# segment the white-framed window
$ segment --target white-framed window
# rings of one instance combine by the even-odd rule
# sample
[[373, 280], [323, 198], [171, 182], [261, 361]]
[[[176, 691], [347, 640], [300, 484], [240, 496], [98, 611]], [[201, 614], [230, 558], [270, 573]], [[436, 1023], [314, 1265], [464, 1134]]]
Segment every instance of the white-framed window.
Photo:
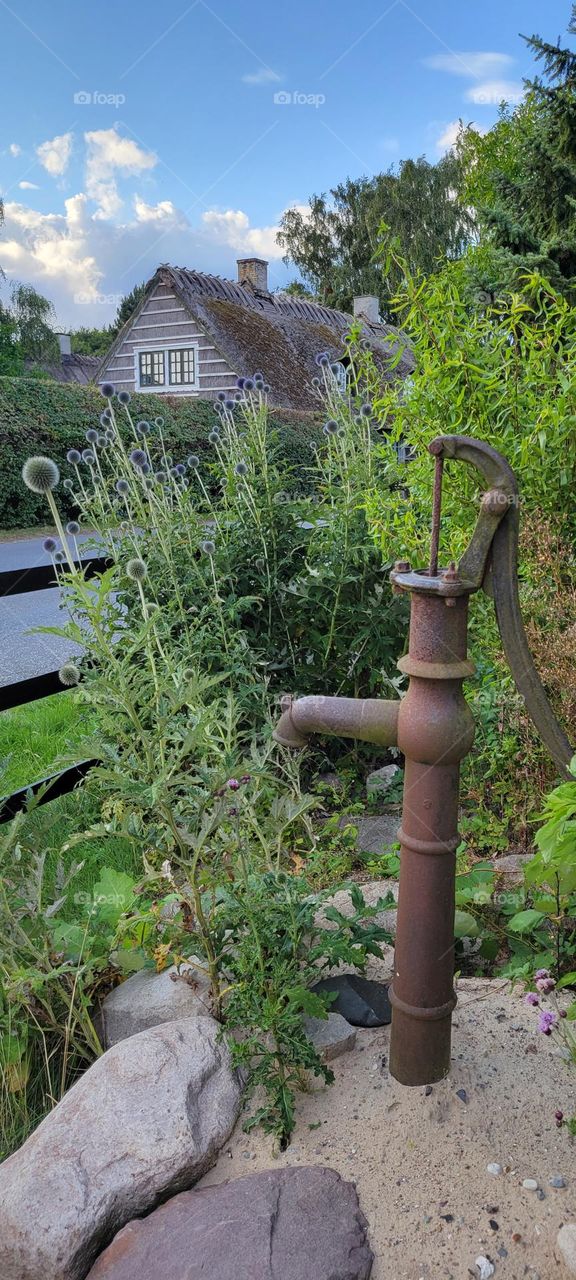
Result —
[[198, 389], [198, 346], [192, 344], [180, 347], [160, 348], [141, 348], [134, 352], [136, 390], [148, 391], [193, 388]]
[[138, 383], [140, 388], [151, 388], [165, 385], [165, 363], [163, 350], [150, 350], [138, 352]]

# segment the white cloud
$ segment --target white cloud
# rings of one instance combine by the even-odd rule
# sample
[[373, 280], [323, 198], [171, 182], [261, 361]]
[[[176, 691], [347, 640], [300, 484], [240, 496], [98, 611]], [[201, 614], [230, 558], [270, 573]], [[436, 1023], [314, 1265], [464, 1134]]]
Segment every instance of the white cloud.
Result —
[[137, 193], [134, 198], [134, 206], [137, 223], [153, 223], [157, 225], [177, 227], [183, 228], [189, 225], [186, 215], [181, 211], [169, 200], [160, 201], [155, 205], [147, 204]]
[[115, 128], [88, 132], [84, 136], [87, 146], [86, 171], [86, 193], [99, 205], [95, 217], [103, 219], [111, 219], [119, 213], [123, 203], [117, 188], [114, 174], [135, 175], [152, 168], [157, 164], [157, 158], [154, 153], [146, 151], [130, 138], [122, 137]]
[[279, 82], [284, 78], [270, 68], [262, 67], [254, 73], [247, 73], [242, 76], [242, 81], [247, 84], [256, 86]]
[[51, 140], [46, 141], [36, 148], [36, 153], [42, 165], [50, 175], [56, 177], [64, 174], [68, 165], [71, 156], [73, 136], [71, 132], [55, 137]]
[[444, 152], [452, 148], [456, 143], [462, 124], [461, 120], [455, 120], [447, 124], [438, 138], [436, 142], [436, 147], [440, 152]]
[[38, 190], [39, 188], [38, 184], [33, 183], [25, 180], [23, 180], [18, 183], [19, 188], [22, 190]]
[[21, 153], [22, 148], [19, 144], [15, 143], [11, 143], [9, 146], [9, 150], [10, 154], [14, 157], [18, 157]]
[[248, 215], [241, 210], [229, 210], [223, 211], [208, 210], [202, 216], [203, 223], [213, 234], [216, 240], [228, 245], [238, 252], [252, 254], [270, 259], [281, 259], [284, 251], [276, 244], [276, 237], [279, 229], [278, 225], [262, 227], [251, 227]]
[[502, 80], [490, 80], [471, 86], [466, 92], [465, 99], [478, 105], [498, 105], [503, 101], [510, 103], [519, 103], [523, 98], [525, 90], [521, 82]]
[[52, 298], [55, 290], [59, 301], [62, 293], [73, 295], [81, 288], [94, 293], [103, 274], [88, 243], [88, 231], [90, 223], [86, 207], [86, 197], [82, 194], [65, 200], [65, 214], [43, 214], [14, 202], [7, 202], [5, 206], [5, 240], [2, 245], [2, 260], [7, 273], [29, 280]]
[[472, 78], [482, 79], [500, 76], [512, 66], [515, 60], [510, 55], [497, 52], [454, 52], [436, 54], [423, 59], [424, 65], [434, 70], [444, 71], [450, 74]]

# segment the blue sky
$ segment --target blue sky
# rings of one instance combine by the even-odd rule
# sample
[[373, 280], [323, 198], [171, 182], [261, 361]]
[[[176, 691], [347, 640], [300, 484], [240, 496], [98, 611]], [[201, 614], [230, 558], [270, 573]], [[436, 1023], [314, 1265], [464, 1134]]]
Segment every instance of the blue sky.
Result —
[[233, 276], [236, 256], [260, 255], [270, 259], [272, 286], [281, 285], [296, 274], [283, 266], [274, 231], [283, 210], [347, 178], [376, 172], [411, 155], [437, 159], [450, 141], [459, 117], [487, 128], [495, 119], [500, 96], [516, 101], [533, 63], [518, 33], [539, 31], [553, 40], [567, 28], [569, 0], [549, 0], [545, 8], [535, 0], [429, 0], [291, 1], [234, 0], [138, 0], [0, 0], [1, 83], [0, 189], [6, 205], [6, 223], [0, 235], [0, 261], [9, 279], [26, 279], [54, 300], [61, 325], [102, 324], [112, 319], [119, 297], [164, 261]]

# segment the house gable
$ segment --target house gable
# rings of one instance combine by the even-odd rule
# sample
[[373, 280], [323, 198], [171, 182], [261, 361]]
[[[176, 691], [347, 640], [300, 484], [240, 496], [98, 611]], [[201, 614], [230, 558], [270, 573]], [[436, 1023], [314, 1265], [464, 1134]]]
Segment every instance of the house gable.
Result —
[[[97, 380], [99, 384], [110, 381], [118, 391], [149, 391], [154, 393], [193, 397], [213, 398], [220, 390], [231, 391], [235, 388], [236, 374], [199, 321], [176, 293], [171, 283], [159, 275], [153, 282], [136, 311], [121, 331], [98, 371]], [[195, 383], [181, 386], [171, 385], [169, 381], [167, 353], [172, 350], [193, 350], [195, 354]], [[140, 352], [165, 352], [166, 370], [164, 386], [141, 387], [139, 380], [139, 358]]]

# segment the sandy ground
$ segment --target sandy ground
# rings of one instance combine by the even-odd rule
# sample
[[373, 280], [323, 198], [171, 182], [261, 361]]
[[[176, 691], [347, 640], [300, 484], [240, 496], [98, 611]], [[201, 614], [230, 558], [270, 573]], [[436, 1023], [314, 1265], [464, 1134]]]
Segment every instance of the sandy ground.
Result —
[[[300, 1096], [294, 1140], [285, 1154], [274, 1152], [271, 1139], [260, 1132], [244, 1134], [241, 1120], [229, 1143], [200, 1185], [215, 1184], [272, 1166], [323, 1164], [356, 1183], [375, 1255], [372, 1280], [463, 1280], [479, 1274], [474, 1260], [482, 1254], [495, 1265], [494, 1280], [562, 1280], [567, 1274], [554, 1246], [560, 1224], [576, 1220], [576, 1144], [553, 1122], [556, 1108], [572, 1115], [576, 1106], [571, 1074], [550, 1040], [536, 1032], [534, 1012], [524, 1006], [518, 987], [514, 994], [507, 982], [464, 978], [457, 983], [459, 1000], [453, 1022], [453, 1064], [450, 1076], [430, 1092], [400, 1087], [388, 1074], [389, 1028], [358, 1031], [355, 1050], [334, 1061], [335, 1085]], [[385, 962], [374, 962], [368, 976], [390, 976], [390, 954]], [[546, 1195], [542, 1200], [521, 1185], [524, 1178], [535, 1178]], [[550, 1176], [561, 1174], [568, 1187], [557, 1191], [549, 1186]], [[505, 1172], [496, 1178], [485, 1169], [492, 1161], [502, 1165]], [[465, 1090], [467, 1102], [458, 1097], [456, 1090]]]

